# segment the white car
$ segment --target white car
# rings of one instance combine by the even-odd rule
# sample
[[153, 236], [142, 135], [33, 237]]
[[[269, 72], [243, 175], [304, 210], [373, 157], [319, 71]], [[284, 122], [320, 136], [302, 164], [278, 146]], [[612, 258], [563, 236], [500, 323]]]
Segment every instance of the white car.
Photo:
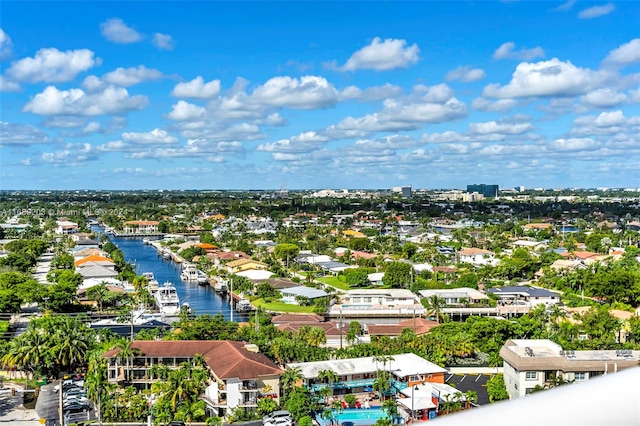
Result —
[[293, 420], [290, 418], [282, 417], [278, 417], [280, 418], [275, 418], [272, 420], [265, 422], [263, 420], [263, 426], [293, 426]]
[[279, 410], [271, 413], [263, 417], [263, 426], [290, 426], [292, 425], [280, 424], [276, 424], [277, 419], [288, 420], [292, 424], [292, 420], [290, 412], [283, 410]]

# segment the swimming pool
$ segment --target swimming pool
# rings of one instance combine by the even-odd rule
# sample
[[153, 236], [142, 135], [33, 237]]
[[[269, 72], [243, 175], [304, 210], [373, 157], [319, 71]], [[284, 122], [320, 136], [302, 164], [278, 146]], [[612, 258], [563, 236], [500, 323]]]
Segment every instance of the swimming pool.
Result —
[[[351, 422], [355, 425], [362, 426], [375, 424], [378, 419], [386, 417], [386, 413], [380, 408], [374, 408], [370, 409], [347, 409], [339, 413], [335, 413], [335, 418], [338, 422], [340, 424], [347, 422]], [[321, 426], [326, 426], [331, 424], [330, 419], [324, 419], [318, 416], [317, 420]]]

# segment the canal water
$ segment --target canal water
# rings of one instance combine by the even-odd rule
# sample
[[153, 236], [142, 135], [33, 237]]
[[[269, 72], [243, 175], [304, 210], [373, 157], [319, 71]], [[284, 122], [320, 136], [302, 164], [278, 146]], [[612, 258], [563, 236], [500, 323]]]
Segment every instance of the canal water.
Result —
[[[141, 238], [120, 238], [109, 235], [110, 240], [123, 252], [125, 260], [135, 266], [136, 273], [140, 275], [144, 272], [153, 272], [156, 280], [162, 285], [169, 280], [175, 287], [182, 303], [188, 303], [194, 314], [222, 314], [226, 320], [231, 320], [231, 308], [228, 300], [217, 293], [209, 286], [202, 286], [195, 283], [184, 282], [180, 279], [181, 265], [172, 261], [164, 259], [153, 246], [144, 244]], [[249, 318], [247, 313], [240, 313], [234, 310], [232, 319], [237, 322], [246, 322]], [[95, 226], [91, 228], [96, 232], [104, 232], [100, 227]]]

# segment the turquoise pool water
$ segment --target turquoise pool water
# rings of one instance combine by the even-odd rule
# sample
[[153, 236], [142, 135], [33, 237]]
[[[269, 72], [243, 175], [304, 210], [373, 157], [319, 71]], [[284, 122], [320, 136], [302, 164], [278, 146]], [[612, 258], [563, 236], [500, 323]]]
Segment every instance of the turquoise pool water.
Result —
[[[336, 419], [340, 425], [345, 422], [351, 422], [355, 425], [363, 426], [375, 424], [377, 420], [386, 416], [386, 414], [382, 409], [378, 408], [364, 409], [347, 409], [337, 414]], [[319, 415], [317, 419], [321, 426], [326, 426], [330, 424], [330, 420], [321, 418]]]

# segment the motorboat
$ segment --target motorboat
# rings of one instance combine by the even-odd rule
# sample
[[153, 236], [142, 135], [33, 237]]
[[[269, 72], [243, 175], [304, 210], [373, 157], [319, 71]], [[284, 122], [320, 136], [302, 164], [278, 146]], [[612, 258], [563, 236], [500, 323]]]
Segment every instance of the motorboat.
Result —
[[141, 309], [132, 311], [131, 321], [124, 321], [113, 318], [111, 319], [102, 319], [90, 323], [89, 327], [93, 329], [99, 329], [106, 328], [118, 334], [125, 336], [130, 334], [132, 330], [136, 333], [143, 329], [160, 327], [163, 328], [168, 328], [170, 321], [166, 320], [165, 315], [158, 313], [151, 313], [143, 309]]
[[229, 290], [228, 289], [227, 281], [222, 279], [223, 278], [216, 278], [216, 283], [214, 286], [214, 291], [218, 293], [225, 293]]
[[207, 275], [207, 274], [202, 271], [198, 270], [198, 276], [197, 281], [199, 285], [205, 285], [209, 284], [209, 279]]
[[242, 299], [237, 302], [236, 306], [236, 310], [239, 312], [245, 312], [252, 311], [254, 308], [250, 301], [246, 299]]
[[183, 281], [194, 282], [198, 281], [198, 270], [195, 264], [185, 264], [181, 273], [180, 276]]
[[197, 269], [196, 265], [190, 264], [186, 264], [181, 274], [181, 280], [189, 282], [196, 282], [201, 285], [205, 285], [208, 284], [208, 276], [204, 272]]
[[156, 280], [153, 272], [143, 272], [142, 276], [147, 279], [148, 285], [148, 289], [151, 294], [153, 294], [158, 290], [159, 286], [159, 282]]
[[163, 286], [159, 287], [154, 296], [158, 308], [161, 314], [172, 316], [177, 316], [180, 312], [180, 301], [175, 287], [169, 282], [165, 282]]

